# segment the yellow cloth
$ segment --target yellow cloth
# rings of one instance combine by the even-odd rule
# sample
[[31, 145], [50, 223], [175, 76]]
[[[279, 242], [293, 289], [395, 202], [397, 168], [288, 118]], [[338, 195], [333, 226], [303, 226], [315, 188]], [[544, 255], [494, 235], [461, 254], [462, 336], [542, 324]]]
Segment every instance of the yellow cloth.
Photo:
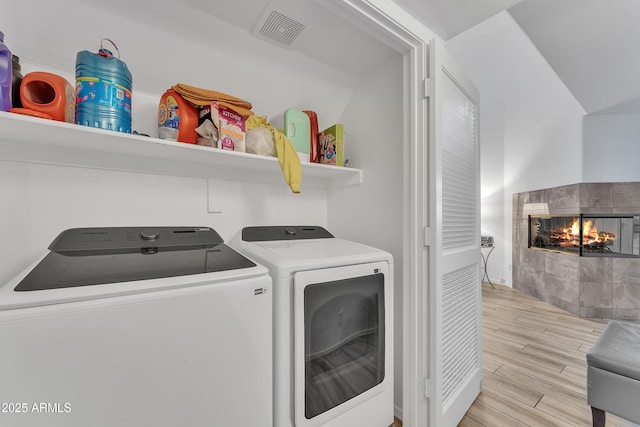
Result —
[[171, 87], [177, 92], [186, 100], [192, 104], [201, 106], [210, 105], [214, 101], [218, 102], [219, 104], [229, 108], [241, 115], [246, 116], [250, 116], [254, 114], [251, 110], [252, 106], [250, 102], [244, 100], [224, 93], [196, 87], [180, 83], [179, 83]]
[[292, 144], [284, 134], [276, 129], [268, 123], [265, 117], [255, 115], [248, 118], [246, 122], [246, 132], [256, 127], [264, 127], [270, 130], [274, 137], [276, 148], [277, 157], [285, 179], [289, 185], [293, 193], [300, 193], [300, 187], [302, 171], [300, 159]]

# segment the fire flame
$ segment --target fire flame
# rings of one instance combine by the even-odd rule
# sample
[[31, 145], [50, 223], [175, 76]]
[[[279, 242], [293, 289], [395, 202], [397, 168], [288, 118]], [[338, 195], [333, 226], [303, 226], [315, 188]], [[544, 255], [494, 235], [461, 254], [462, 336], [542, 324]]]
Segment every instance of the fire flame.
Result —
[[[598, 245], [603, 246], [617, 238], [616, 235], [608, 232], [600, 232], [590, 219], [583, 222], [582, 245]], [[571, 227], [565, 228], [552, 232], [552, 237], [557, 240], [558, 244], [563, 247], [570, 246], [579, 246], [579, 220], [574, 217]]]

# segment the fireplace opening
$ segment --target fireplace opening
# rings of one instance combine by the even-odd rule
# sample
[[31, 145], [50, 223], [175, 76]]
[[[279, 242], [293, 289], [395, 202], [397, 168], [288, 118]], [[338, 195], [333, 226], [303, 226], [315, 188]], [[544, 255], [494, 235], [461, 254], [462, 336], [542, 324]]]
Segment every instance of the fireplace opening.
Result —
[[605, 215], [582, 214], [578, 215], [550, 216], [549, 215], [529, 216], [529, 247], [575, 254], [585, 256], [640, 257], [640, 215]]

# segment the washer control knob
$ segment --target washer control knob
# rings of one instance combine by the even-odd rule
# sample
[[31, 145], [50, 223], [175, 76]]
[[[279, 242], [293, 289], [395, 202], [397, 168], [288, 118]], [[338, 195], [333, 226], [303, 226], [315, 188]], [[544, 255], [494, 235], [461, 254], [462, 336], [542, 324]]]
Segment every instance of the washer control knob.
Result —
[[287, 228], [285, 231], [286, 235], [291, 236], [292, 236], [296, 235], [296, 231], [295, 229]]
[[147, 241], [152, 241], [156, 240], [159, 236], [159, 232], [156, 230], [142, 230], [140, 233], [140, 238]]

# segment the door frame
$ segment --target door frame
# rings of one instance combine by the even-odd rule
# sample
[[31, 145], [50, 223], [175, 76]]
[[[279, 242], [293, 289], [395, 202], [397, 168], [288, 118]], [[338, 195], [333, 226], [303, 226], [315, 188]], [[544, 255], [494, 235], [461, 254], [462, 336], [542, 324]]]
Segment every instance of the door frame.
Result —
[[428, 269], [423, 257], [425, 240], [424, 224], [428, 223], [429, 188], [425, 185], [429, 178], [428, 163], [421, 161], [427, 155], [429, 136], [426, 84], [428, 73], [428, 57], [429, 41], [437, 37], [434, 33], [394, 3], [383, 0], [315, 0], [335, 10], [352, 23], [390, 46], [403, 56], [403, 189], [403, 261], [402, 266], [403, 278], [402, 285], [403, 306], [402, 362], [403, 366], [402, 385], [402, 408], [396, 407], [395, 412], [402, 417], [404, 427], [419, 427], [428, 426], [430, 416], [426, 398], [427, 389], [425, 380], [429, 375], [429, 355], [425, 344], [430, 338], [428, 324], [429, 308], [423, 302], [428, 301], [429, 293], [422, 283]]

